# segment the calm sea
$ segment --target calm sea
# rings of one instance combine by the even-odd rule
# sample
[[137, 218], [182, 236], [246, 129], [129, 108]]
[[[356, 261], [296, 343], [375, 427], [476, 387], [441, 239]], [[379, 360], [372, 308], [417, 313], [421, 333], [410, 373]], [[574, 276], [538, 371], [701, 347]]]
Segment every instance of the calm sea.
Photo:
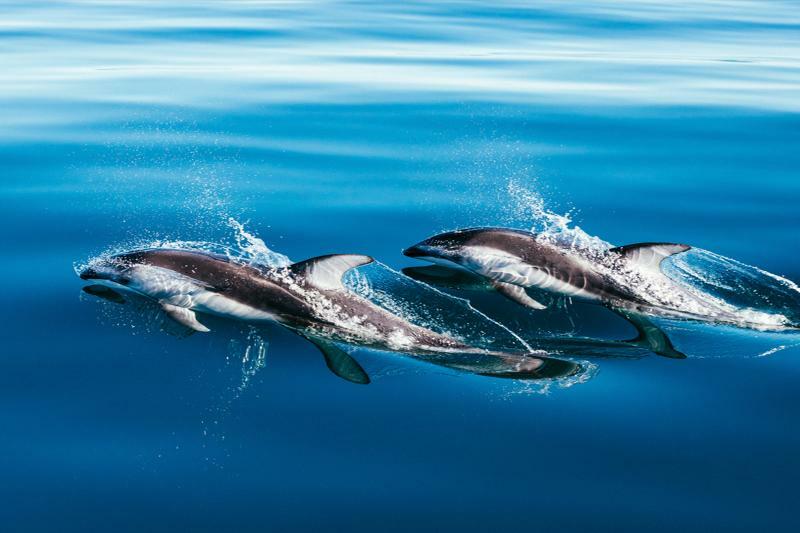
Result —
[[[618, 245], [643, 241], [684, 242], [800, 282], [800, 6], [795, 2], [403, 2], [5, 2], [0, 5], [0, 263], [4, 294], [0, 322], [0, 531], [797, 531], [800, 464], [800, 334], [664, 321], [659, 323], [687, 359], [670, 359], [623, 347], [598, 354], [574, 344], [565, 353], [583, 365], [582, 379], [528, 382], [482, 377], [396, 354], [359, 349], [353, 353], [374, 379], [368, 387], [350, 384], [329, 373], [315, 347], [279, 327], [260, 329], [210, 318], [211, 333], [180, 339], [162, 333], [145, 311], [83, 295], [74, 268], [97, 254], [156, 242], [199, 241], [271, 250], [297, 260], [328, 253], [364, 253], [378, 258], [385, 274], [414, 264], [401, 250], [439, 231], [468, 226], [498, 225], [585, 234]], [[626, 339], [635, 333], [625, 322], [597, 307], [561, 301], [538, 314], [480, 292], [473, 303], [530, 341], [554, 332], [567, 338]], [[778, 304], [723, 269], [712, 274], [747, 306]], [[404, 306], [423, 316], [449, 316], [430, 291], [404, 296]], [[478, 320], [458, 323], [474, 334], [490, 327]]]

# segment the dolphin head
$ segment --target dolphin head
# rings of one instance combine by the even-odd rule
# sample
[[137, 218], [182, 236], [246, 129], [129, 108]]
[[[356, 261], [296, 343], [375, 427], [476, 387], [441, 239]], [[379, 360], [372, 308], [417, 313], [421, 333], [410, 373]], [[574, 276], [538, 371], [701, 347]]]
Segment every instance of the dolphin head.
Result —
[[431, 237], [420, 242], [404, 250], [403, 254], [410, 257], [426, 261], [451, 267], [456, 266], [463, 266], [466, 249], [478, 230], [471, 230], [460, 230], [442, 233]]
[[108, 281], [123, 285], [127, 284], [129, 279], [128, 274], [131, 264], [125, 260], [123, 256], [111, 256], [94, 259], [87, 265], [81, 268], [78, 273], [81, 279], [89, 281]]

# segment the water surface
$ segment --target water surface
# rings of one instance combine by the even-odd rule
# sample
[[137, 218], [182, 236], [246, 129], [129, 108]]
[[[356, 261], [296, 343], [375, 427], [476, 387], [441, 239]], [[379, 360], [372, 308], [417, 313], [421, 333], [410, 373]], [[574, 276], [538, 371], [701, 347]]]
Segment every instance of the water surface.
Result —
[[[362, 388], [333, 377], [312, 345], [277, 327], [256, 331], [240, 324], [211, 319], [212, 333], [179, 339], [166, 335], [139, 313], [83, 295], [73, 267], [105, 251], [156, 242], [199, 241], [251, 246], [231, 218], [274, 251], [297, 260], [328, 253], [368, 253], [393, 272], [414, 264], [400, 250], [434, 233], [459, 227], [493, 225], [556, 230], [562, 223], [615, 245], [644, 241], [684, 242], [798, 282], [800, 82], [800, 12], [792, 2], [637, 3], [595, 2], [485, 5], [461, 2], [390, 5], [330, 2], [6, 2], [0, 9], [0, 229], [5, 297], [0, 358], [0, 518], [8, 530], [428, 530], [572, 529], [577, 530], [796, 530], [800, 337], [795, 334], [667, 321], [659, 323], [688, 359], [676, 360], [624, 348], [611, 354], [568, 348], [589, 369], [586, 380], [545, 383], [490, 379], [385, 352], [356, 351], [374, 383]], [[597, 306], [559, 304], [537, 315], [488, 294], [474, 294], [474, 304], [529, 340], [548, 334], [614, 341], [634, 335], [628, 324]], [[779, 305], [744, 282], [726, 295], [745, 305]]]

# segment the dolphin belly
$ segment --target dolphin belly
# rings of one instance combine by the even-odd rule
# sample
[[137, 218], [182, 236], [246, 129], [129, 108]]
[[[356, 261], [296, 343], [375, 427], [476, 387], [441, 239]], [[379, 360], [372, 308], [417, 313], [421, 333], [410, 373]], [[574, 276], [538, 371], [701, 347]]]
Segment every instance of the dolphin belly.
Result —
[[231, 298], [219, 292], [199, 281], [187, 276], [168, 269], [149, 265], [136, 265], [131, 273], [127, 288], [162, 303], [228, 318], [244, 320], [275, 320], [274, 315]]
[[276, 317], [271, 313], [261, 310], [240, 302], [234, 299], [212, 291], [205, 290], [195, 294], [189, 307], [194, 310], [224, 317], [250, 321], [259, 320], [276, 320]]
[[576, 272], [566, 273], [564, 280], [550, 272], [554, 269], [535, 266], [517, 256], [489, 247], [478, 247], [472, 246], [467, 257], [468, 268], [473, 272], [499, 283], [506, 283], [527, 288], [537, 288], [574, 297], [592, 300], [599, 300], [600, 296], [590, 289], [587, 279]]

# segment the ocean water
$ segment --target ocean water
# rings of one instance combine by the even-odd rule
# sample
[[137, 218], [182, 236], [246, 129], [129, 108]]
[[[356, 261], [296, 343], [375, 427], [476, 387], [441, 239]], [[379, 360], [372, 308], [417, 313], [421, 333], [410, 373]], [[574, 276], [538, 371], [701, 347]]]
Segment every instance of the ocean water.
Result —
[[[781, 327], [754, 327], [654, 318], [686, 359], [664, 358], [621, 341], [635, 336], [632, 326], [602, 307], [552, 298], [546, 311], [528, 311], [490, 292], [423, 285], [404, 277], [400, 269], [423, 264], [401, 255], [404, 248], [440, 231], [477, 226], [509, 226], [587, 247], [650, 241], [686, 242], [697, 248], [664, 266], [670, 276], [736, 309], [799, 322], [800, 242], [800, 10], [795, 2], [554, 2], [528, 3], [194, 2], [42, 2], [0, 3], [0, 273], [5, 280], [0, 363], [0, 531], [496, 531], [500, 530], [653, 531], [796, 531], [800, 433], [800, 333]], [[267, 264], [331, 253], [369, 254], [379, 261], [347, 276], [348, 287], [419, 323], [489, 347], [530, 347], [580, 365], [570, 378], [526, 381], [482, 376], [408, 354], [347, 346], [373, 379], [368, 387], [347, 383], [329, 372], [315, 347], [284, 329], [205, 318], [212, 332], [181, 338], [164, 333], [158, 314], [148, 305], [119, 305], [85, 294], [75, 270], [97, 255], [146, 245], [194, 246], [210, 242]]]

